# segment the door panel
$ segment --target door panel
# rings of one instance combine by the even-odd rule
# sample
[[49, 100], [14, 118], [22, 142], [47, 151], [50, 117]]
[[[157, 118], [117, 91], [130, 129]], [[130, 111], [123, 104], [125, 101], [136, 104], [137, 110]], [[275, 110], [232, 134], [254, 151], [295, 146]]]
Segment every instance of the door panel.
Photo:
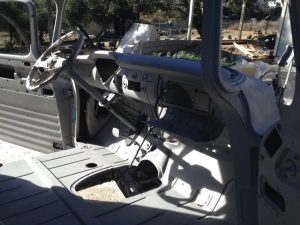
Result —
[[[52, 84], [42, 89], [35, 92], [29, 92], [25, 86], [25, 79], [33, 64], [39, 56], [39, 41], [37, 37], [37, 27], [34, 4], [30, 1], [16, 0], [14, 1], [0, 0], [0, 139], [9, 142], [23, 146], [35, 150], [47, 153], [60, 150], [72, 146], [71, 117], [71, 106], [70, 81], [61, 78]], [[29, 52], [24, 52], [25, 41], [22, 41], [27, 34], [30, 44]], [[17, 16], [11, 13], [9, 15], [9, 21], [5, 20], [9, 11], [16, 12]], [[25, 28], [18, 32], [17, 26]], [[20, 38], [20, 32], [23, 32], [23, 37]], [[22, 17], [22, 22], [17, 18]], [[27, 13], [28, 18], [24, 17]]]
[[62, 134], [60, 126], [60, 120], [57, 107], [56, 99], [50, 96], [46, 97], [42, 95], [40, 91], [36, 93], [27, 93], [26, 87], [19, 83], [26, 83], [22, 80], [16, 80], [0, 79], [0, 83], [5, 82], [9, 84], [5, 88], [1, 87], [0, 92], [0, 139], [16, 144], [32, 149], [41, 151], [42, 152], [49, 152], [62, 148]]

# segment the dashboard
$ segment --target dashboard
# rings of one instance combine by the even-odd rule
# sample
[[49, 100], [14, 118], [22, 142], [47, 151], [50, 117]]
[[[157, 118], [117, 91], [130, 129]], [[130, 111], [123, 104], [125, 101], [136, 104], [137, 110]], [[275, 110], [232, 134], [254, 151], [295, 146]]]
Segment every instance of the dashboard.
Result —
[[[170, 107], [179, 110], [205, 116], [214, 116], [216, 111], [220, 111], [210, 96], [216, 93], [206, 93], [215, 88], [203, 87], [203, 83], [210, 83], [206, 79], [217, 79], [221, 83], [218, 88], [223, 88], [220, 92], [226, 100], [240, 115], [246, 126], [250, 126], [248, 120], [251, 120], [250, 125], [254, 132], [260, 134], [264, 132], [270, 124], [279, 119], [279, 113], [273, 113], [278, 111], [274, 96], [274, 92], [271, 87], [262, 81], [245, 75], [229, 68], [222, 68], [221, 75], [222, 77], [204, 76], [203, 71], [202, 64], [195, 61], [143, 55], [127, 54], [112, 52], [97, 51], [88, 55], [80, 56], [74, 66], [74, 70], [79, 74], [91, 85], [104, 91], [111, 92], [123, 97], [145, 103], [154, 106]], [[249, 114], [245, 113], [249, 109]], [[263, 111], [264, 116], [260, 115]]]

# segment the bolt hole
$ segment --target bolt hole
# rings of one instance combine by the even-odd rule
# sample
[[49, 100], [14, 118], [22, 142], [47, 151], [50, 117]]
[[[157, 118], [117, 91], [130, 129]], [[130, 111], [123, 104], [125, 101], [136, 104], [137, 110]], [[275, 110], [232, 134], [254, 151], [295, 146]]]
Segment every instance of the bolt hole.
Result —
[[96, 163], [89, 163], [85, 165], [87, 166], [85, 167], [90, 168], [94, 168], [98, 166]]
[[24, 64], [25, 66], [30, 67], [31, 66], [30, 62], [24, 62]]
[[0, 168], [4, 165], [0, 163]]

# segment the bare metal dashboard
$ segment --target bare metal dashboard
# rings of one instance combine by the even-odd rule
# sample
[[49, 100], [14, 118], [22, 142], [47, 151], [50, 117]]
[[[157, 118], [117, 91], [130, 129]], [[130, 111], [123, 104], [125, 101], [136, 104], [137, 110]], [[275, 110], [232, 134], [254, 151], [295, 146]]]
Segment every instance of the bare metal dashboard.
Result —
[[[128, 54], [122, 54], [114, 52], [101, 51], [97, 51], [89, 55], [84, 55], [78, 56], [77, 60], [74, 64], [74, 70], [79, 74], [91, 85], [99, 89], [117, 94], [125, 97], [143, 102], [151, 105], [160, 104], [164, 106], [175, 106], [189, 110], [195, 110], [201, 112], [208, 113], [211, 105], [211, 98], [203, 91], [200, 78], [202, 75], [201, 64], [191, 61], [178, 59], [174, 59]], [[231, 71], [224, 70], [226, 76], [230, 76]]]
[[[83, 55], [78, 57], [74, 65], [75, 71], [79, 74], [91, 85], [102, 90], [152, 105], [168, 106], [172, 106], [183, 109], [185, 111], [193, 111], [197, 113], [211, 114], [212, 112], [217, 110], [209, 95], [204, 91], [203, 82], [204, 77], [202, 64], [198, 62], [180, 59], [172, 59], [168, 58], [151, 56], [130, 54], [125, 54], [114, 52], [97, 51], [87, 55]], [[247, 126], [259, 135], [263, 133], [268, 129], [269, 125], [279, 120], [279, 114], [273, 114], [278, 110], [275, 101], [269, 101], [274, 95], [272, 88], [262, 81], [245, 75], [228, 68], [222, 68], [220, 81], [225, 89], [232, 105], [241, 116]], [[250, 115], [245, 114], [250, 105]], [[251, 123], [245, 122], [250, 118]], [[110, 69], [104, 65], [108, 64]], [[266, 115], [261, 115], [262, 111]], [[262, 110], [262, 106], [265, 109], [269, 110]], [[100, 62], [104, 59], [104, 63]]]

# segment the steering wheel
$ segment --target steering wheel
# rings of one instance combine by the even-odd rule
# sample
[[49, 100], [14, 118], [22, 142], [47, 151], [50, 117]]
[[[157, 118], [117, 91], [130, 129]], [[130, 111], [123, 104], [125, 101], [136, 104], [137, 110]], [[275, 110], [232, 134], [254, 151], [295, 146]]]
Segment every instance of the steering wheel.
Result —
[[[138, 130], [137, 126], [130, 120], [116, 109], [112, 104], [111, 106], [108, 100], [101, 94], [97, 90], [91, 86], [83, 79], [73, 71], [73, 63], [83, 45], [84, 41], [84, 37], [82, 33], [78, 31], [73, 31], [61, 37], [46, 50], [37, 61], [32, 68], [26, 80], [26, 86], [28, 90], [35, 90], [40, 88], [57, 78], [60, 75], [64, 73], [70, 76], [75, 82], [95, 99], [98, 101], [101, 106], [105, 108], [119, 119], [126, 125], [133, 130], [136, 131]], [[79, 38], [77, 42], [73, 47], [71, 55], [67, 58], [59, 49], [62, 43], [68, 39], [75, 34], [78, 34]]]
[[[36, 90], [51, 82], [63, 73], [67, 73], [72, 71], [73, 62], [76, 58], [84, 43], [84, 37], [82, 33], [78, 31], [72, 31], [61, 37], [48, 48], [40, 57], [36, 62], [32, 68], [26, 80], [26, 86], [28, 90]], [[67, 41], [71, 37], [76, 35], [77, 34], [79, 38], [75, 45], [72, 48], [71, 55], [67, 58], [59, 49], [63, 42]]]

